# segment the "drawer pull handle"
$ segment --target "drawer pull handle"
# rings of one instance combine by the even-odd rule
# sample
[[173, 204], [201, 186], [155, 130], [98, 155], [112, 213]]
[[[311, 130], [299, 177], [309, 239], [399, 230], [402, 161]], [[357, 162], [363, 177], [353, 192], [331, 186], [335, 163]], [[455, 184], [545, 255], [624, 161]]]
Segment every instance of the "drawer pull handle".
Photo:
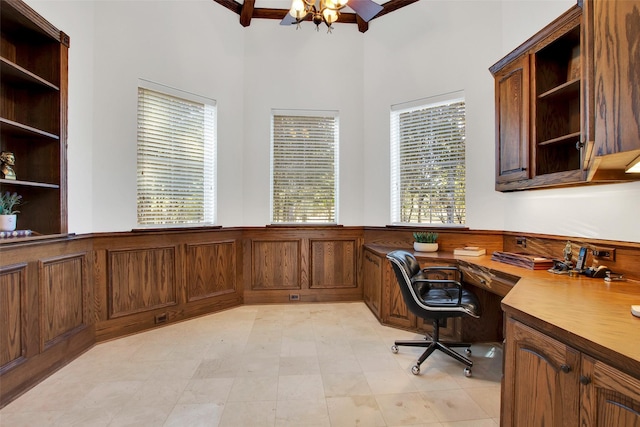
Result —
[[486, 285], [487, 282], [486, 279], [482, 278], [480, 278], [479, 281], [481, 284]]
[[580, 376], [580, 383], [585, 386], [591, 383], [591, 379], [589, 377], [585, 376]]
[[569, 373], [571, 371], [571, 367], [569, 365], [565, 364], [564, 364], [560, 366], [560, 370], [565, 373]]

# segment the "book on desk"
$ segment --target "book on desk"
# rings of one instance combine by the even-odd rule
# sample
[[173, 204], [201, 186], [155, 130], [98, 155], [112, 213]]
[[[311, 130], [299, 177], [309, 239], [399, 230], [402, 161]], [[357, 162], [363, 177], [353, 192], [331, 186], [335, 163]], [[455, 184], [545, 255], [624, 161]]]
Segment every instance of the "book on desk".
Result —
[[492, 260], [532, 270], [545, 270], [553, 267], [554, 261], [548, 258], [529, 254], [507, 252], [495, 251], [492, 255]]
[[455, 248], [454, 251], [454, 255], [469, 256], [478, 256], [485, 255], [486, 253], [486, 249], [478, 247], [466, 246], [468, 247], [459, 248]]

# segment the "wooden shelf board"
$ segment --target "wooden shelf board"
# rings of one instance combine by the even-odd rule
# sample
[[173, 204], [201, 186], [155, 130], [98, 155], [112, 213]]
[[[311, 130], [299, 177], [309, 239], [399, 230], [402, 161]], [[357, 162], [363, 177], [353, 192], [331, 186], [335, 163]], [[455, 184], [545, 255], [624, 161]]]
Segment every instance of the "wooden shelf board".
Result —
[[20, 66], [5, 58], [0, 57], [0, 71], [2, 74], [2, 78], [6, 81], [39, 85], [48, 88], [59, 91], [59, 87], [37, 75]]
[[17, 135], [28, 136], [40, 136], [56, 140], [60, 140], [59, 136], [42, 130], [20, 123], [1, 117], [0, 118], [0, 131], [5, 132], [12, 133]]
[[579, 138], [581, 134], [580, 132], [575, 132], [573, 133], [572, 133], [555, 138], [552, 139], [539, 142], [538, 145], [541, 146], [560, 143], [563, 143], [574, 138]]
[[538, 95], [538, 99], [541, 99], [556, 96], [562, 96], [566, 94], [575, 92], [579, 95], [580, 83], [580, 78], [574, 79], [562, 84], [542, 93], [542, 94]]
[[29, 187], [45, 188], [58, 189], [61, 187], [56, 184], [43, 183], [37, 182], [14, 180], [0, 178], [0, 185], [15, 185]]

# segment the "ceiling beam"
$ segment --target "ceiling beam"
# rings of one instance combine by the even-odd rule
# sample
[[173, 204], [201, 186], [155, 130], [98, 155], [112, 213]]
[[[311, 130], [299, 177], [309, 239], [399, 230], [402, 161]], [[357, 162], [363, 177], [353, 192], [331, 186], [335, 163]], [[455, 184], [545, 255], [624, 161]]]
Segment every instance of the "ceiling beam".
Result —
[[383, 10], [378, 13], [373, 19], [375, 19], [409, 5], [420, 0], [391, 0], [381, 5], [383, 6]]
[[[289, 11], [286, 9], [264, 8], [255, 8], [255, 0], [244, 0], [243, 5], [233, 0], [212, 0], [240, 16], [240, 22], [243, 27], [249, 27], [253, 18], [262, 19], [267, 19], [282, 20]], [[390, 0], [383, 4], [383, 8], [372, 20], [392, 12], [416, 2], [420, 0]], [[339, 18], [337, 22], [344, 23], [357, 24], [359, 32], [364, 33], [368, 30], [368, 22], [363, 21], [356, 13], [340, 13]]]
[[233, 0], [215, 0], [213, 1], [225, 7], [235, 13], [239, 15], [240, 15], [242, 6], [240, 4]]
[[240, 16], [240, 23], [243, 27], [247, 27], [250, 25], [252, 17], [254, 12], [255, 0], [244, 0], [241, 11]]

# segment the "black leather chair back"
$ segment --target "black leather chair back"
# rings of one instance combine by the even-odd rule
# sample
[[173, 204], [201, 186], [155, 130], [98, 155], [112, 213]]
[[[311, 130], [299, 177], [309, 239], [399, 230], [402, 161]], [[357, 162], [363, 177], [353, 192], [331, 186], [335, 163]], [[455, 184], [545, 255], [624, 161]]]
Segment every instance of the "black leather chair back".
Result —
[[[421, 271], [421, 267], [413, 255], [407, 251], [397, 250], [387, 254], [387, 258], [390, 260], [400, 288], [405, 304], [410, 312], [422, 318], [431, 313], [425, 312], [428, 308], [421, 304], [410, 279]], [[434, 314], [428, 316], [432, 318], [437, 317], [445, 317]]]

